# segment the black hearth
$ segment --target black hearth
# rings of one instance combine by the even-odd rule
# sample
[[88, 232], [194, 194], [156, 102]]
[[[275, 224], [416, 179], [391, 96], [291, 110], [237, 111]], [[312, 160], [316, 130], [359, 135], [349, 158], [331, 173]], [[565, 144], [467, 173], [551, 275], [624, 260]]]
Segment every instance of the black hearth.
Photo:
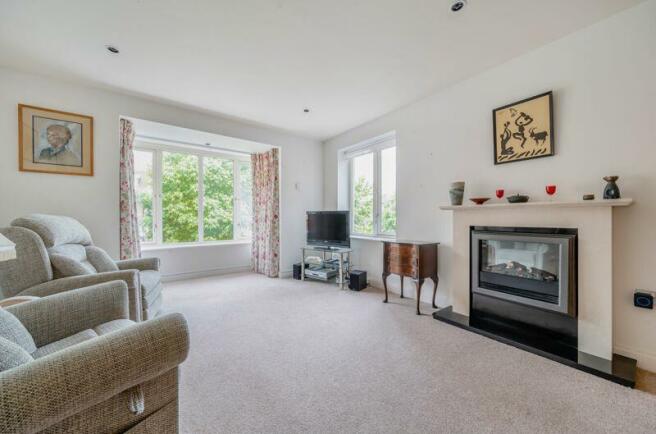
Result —
[[538, 347], [572, 357], [578, 352], [577, 291], [577, 229], [553, 228], [521, 228], [476, 226], [470, 228], [470, 268], [471, 272], [470, 287], [470, 320], [480, 327], [487, 328], [503, 335], [539, 336]]

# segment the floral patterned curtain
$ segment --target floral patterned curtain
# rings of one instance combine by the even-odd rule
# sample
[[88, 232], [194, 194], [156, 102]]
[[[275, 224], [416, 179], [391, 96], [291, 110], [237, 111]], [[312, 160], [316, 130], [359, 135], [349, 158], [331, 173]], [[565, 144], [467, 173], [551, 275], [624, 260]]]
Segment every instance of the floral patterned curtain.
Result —
[[274, 148], [268, 152], [251, 155], [253, 183], [253, 236], [251, 261], [253, 271], [272, 277], [278, 277], [279, 271], [280, 242], [279, 235], [279, 166], [278, 149]]
[[135, 133], [133, 123], [126, 119], [120, 119], [120, 221], [120, 259], [126, 259], [139, 258], [141, 254], [137, 214], [137, 204], [134, 181], [134, 155], [133, 150]]

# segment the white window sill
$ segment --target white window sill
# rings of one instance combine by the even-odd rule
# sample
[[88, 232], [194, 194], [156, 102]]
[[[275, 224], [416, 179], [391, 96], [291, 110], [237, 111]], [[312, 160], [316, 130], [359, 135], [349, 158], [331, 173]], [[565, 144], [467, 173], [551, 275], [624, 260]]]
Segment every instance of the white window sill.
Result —
[[141, 249], [143, 252], [150, 251], [156, 251], [180, 249], [191, 248], [214, 247], [226, 246], [241, 245], [247, 245], [251, 244], [251, 239], [247, 240], [233, 240], [209, 242], [184, 243], [170, 244], [142, 244]]
[[380, 242], [381, 241], [392, 241], [396, 238], [393, 236], [385, 236], [379, 235], [379, 236], [357, 235], [351, 235], [350, 238], [352, 239], [370, 241]]

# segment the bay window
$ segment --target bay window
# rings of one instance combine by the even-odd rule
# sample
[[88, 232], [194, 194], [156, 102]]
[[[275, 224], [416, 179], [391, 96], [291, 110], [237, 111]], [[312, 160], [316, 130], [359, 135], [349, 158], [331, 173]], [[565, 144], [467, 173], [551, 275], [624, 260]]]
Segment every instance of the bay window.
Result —
[[138, 141], [134, 152], [135, 166], [135, 185], [140, 238], [143, 244], [187, 244], [236, 240], [249, 240], [251, 236], [251, 165], [249, 155], [223, 153], [179, 147]]

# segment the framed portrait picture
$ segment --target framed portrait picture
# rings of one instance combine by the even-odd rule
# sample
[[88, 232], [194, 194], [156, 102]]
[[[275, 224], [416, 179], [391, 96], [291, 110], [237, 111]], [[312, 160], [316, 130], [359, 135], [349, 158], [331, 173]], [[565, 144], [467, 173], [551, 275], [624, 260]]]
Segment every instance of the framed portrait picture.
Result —
[[553, 95], [551, 91], [498, 108], [493, 111], [494, 147], [494, 164], [501, 164], [550, 156], [554, 156], [554, 140], [553, 109], [552, 105]]
[[22, 171], [72, 175], [93, 176], [93, 118], [89, 116], [20, 104], [18, 104], [19, 168]]

